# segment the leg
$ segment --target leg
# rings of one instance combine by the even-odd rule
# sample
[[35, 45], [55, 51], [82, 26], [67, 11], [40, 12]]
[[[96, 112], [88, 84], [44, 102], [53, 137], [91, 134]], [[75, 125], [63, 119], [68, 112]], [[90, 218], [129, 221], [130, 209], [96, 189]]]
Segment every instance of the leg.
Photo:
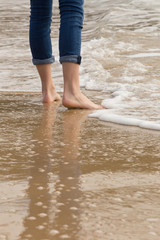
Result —
[[102, 106], [95, 104], [89, 100], [86, 96], [81, 93], [79, 85], [79, 64], [77, 64], [69, 62], [63, 62], [62, 64], [63, 68], [64, 84], [64, 93], [63, 97], [62, 102], [65, 107], [72, 108], [94, 109], [101, 109], [102, 107]]
[[54, 57], [52, 55], [52, 48], [50, 35], [50, 31], [52, 12], [52, 0], [30, 0], [31, 6], [30, 27], [30, 46], [33, 58], [32, 60], [34, 65], [36, 65], [39, 74], [41, 79], [42, 84], [43, 102], [52, 102], [52, 101], [60, 99], [60, 96], [56, 93], [54, 84], [53, 84], [51, 72], [51, 65], [54, 61]]
[[81, 32], [83, 24], [83, 0], [59, 0], [60, 16], [61, 17], [60, 30], [59, 43], [60, 61], [62, 63], [64, 82], [64, 93], [62, 102], [65, 107], [72, 108], [100, 109], [102, 106], [97, 105], [92, 102], [86, 97], [81, 93], [79, 85], [79, 66], [81, 62], [81, 58], [80, 54], [81, 50]]
[[42, 102], [44, 103], [48, 103], [59, 100], [61, 99], [60, 95], [57, 93], [52, 79], [51, 64], [44, 64], [40, 65], [36, 65], [36, 67], [40, 76], [42, 85], [42, 96], [43, 94]]

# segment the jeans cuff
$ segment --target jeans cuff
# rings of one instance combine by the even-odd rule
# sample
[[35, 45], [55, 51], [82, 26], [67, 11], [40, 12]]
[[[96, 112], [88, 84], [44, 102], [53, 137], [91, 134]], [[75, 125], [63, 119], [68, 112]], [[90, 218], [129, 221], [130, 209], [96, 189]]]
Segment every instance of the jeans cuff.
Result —
[[65, 62], [71, 62], [76, 63], [80, 65], [81, 63], [82, 56], [81, 58], [81, 56], [73, 55], [67, 55], [69, 56], [64, 56], [60, 57], [60, 61], [59, 59], [60, 63]]
[[47, 64], [51, 64], [55, 62], [55, 59], [53, 55], [51, 58], [45, 59], [32, 59], [33, 64], [36, 65]]

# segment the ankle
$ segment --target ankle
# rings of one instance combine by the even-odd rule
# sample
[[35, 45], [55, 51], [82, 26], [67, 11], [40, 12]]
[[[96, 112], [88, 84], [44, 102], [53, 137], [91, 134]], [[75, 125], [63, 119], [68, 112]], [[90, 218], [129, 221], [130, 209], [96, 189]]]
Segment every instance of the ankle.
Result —
[[64, 86], [64, 96], [75, 96], [80, 94], [81, 92], [80, 87], [79, 86], [71, 85], [69, 86]]
[[62, 100], [62, 104], [66, 107], [72, 107], [72, 105], [74, 105], [75, 100], [76, 102], [80, 100], [81, 98], [82, 93], [81, 92], [79, 88], [79, 90], [71, 91], [73, 90], [68, 90], [64, 91]]
[[47, 86], [42, 86], [42, 93], [44, 94], [45, 93], [46, 94], [51, 92], [56, 91], [55, 86], [52, 84]]

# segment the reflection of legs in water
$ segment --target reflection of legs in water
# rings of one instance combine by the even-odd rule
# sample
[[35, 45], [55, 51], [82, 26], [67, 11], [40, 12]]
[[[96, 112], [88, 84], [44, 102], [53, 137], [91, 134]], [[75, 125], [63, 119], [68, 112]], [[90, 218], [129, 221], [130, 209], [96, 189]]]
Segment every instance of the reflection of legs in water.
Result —
[[34, 149], [33, 149], [35, 153], [32, 158], [32, 163], [31, 167], [30, 174], [29, 186], [27, 192], [29, 200], [29, 211], [28, 215], [24, 220], [24, 226], [25, 230], [21, 235], [19, 239], [25, 240], [23, 239], [39, 240], [50, 239], [49, 234], [50, 208], [49, 210], [50, 205], [51, 195], [49, 192], [49, 186], [51, 166], [50, 165], [50, 158], [48, 155], [50, 152], [52, 136], [52, 128], [54, 124], [56, 116], [56, 109], [59, 104], [55, 104], [43, 105], [43, 109], [41, 121], [39, 125], [39, 117], [37, 120], [38, 124], [38, 128], [33, 132], [33, 140], [32, 144], [34, 144]]
[[[99, 109], [103, 107], [95, 104], [82, 94], [79, 87], [79, 66], [81, 63], [81, 32], [83, 24], [83, 0], [70, 0], [66, 1], [62, 0], [59, 0], [60, 16], [60, 26], [59, 43], [60, 61], [62, 64], [63, 69], [64, 85], [64, 93], [62, 102], [67, 108], [72, 108]], [[54, 58], [52, 54], [52, 48], [50, 35], [50, 31], [52, 12], [52, 0], [39, 0], [37, 1], [31, 0], [31, 7], [30, 30], [30, 45], [33, 58], [33, 64], [36, 65], [39, 74], [41, 79], [43, 97], [42, 102], [47, 103], [52, 102], [56, 100], [60, 100], [60, 96], [56, 93], [55, 87], [52, 80], [51, 68], [51, 64], [54, 62]]]
[[[91, 111], [81, 110], [71, 110], [63, 113], [64, 135], [64, 139], [66, 146], [65, 150], [68, 158], [74, 158], [79, 151], [78, 152], [79, 142], [79, 138], [78, 138], [80, 134], [81, 124], [85, 122], [86, 119], [87, 121], [88, 114], [92, 112]], [[71, 151], [72, 152], [68, 152], [67, 149]]]
[[[56, 186], [57, 189], [61, 188], [62, 189], [58, 199], [59, 205], [60, 203], [59, 209], [60, 211], [57, 216], [55, 224], [57, 229], [61, 231], [59, 232], [69, 237], [69, 239], [78, 239], [77, 235], [81, 228], [80, 221], [80, 217], [81, 213], [80, 206], [82, 195], [80, 188], [80, 179], [81, 172], [80, 165], [78, 157], [79, 149], [79, 141], [81, 124], [85, 121], [89, 112], [82, 110], [83, 111], [78, 110], [70, 111], [63, 112], [64, 141], [64, 145], [62, 149], [62, 156], [63, 156], [62, 160], [59, 164], [59, 182]], [[60, 238], [56, 238], [57, 240]]]
[[[29, 182], [29, 186], [27, 192], [29, 200], [29, 211], [28, 215], [24, 220], [24, 231], [19, 238], [22, 240], [27, 239], [36, 240], [34, 239], [42, 240], [47, 239], [51, 240], [54, 239], [58, 240], [69, 235], [73, 239], [77, 239], [76, 236], [80, 229], [80, 203], [82, 194], [79, 187], [79, 179], [81, 172], [78, 156], [80, 131], [81, 125], [86, 119], [90, 111], [82, 110], [71, 110], [63, 113], [63, 131], [64, 129], [63, 143], [57, 145], [54, 140], [53, 129], [56, 113], [56, 108], [59, 104], [53, 104], [43, 105], [43, 110], [41, 122], [39, 125], [39, 118], [37, 119], [38, 123], [38, 128], [33, 133], [34, 152], [32, 159], [31, 174]], [[61, 138], [62, 130], [61, 124], [58, 122], [56, 130], [59, 139]], [[53, 165], [50, 164], [51, 159], [54, 159]], [[51, 235], [57, 234], [55, 237]], [[52, 166], [52, 173], [51, 170], [51, 166]]]
[[57, 109], [60, 104], [59, 102], [55, 102], [57, 103], [44, 105], [43, 106], [42, 119], [40, 129], [38, 130], [42, 133], [40, 133], [43, 138], [42, 140], [44, 141], [46, 138], [47, 143], [49, 144], [49, 143], [52, 138], [53, 133], [53, 129], [52, 129], [56, 119], [56, 115]]

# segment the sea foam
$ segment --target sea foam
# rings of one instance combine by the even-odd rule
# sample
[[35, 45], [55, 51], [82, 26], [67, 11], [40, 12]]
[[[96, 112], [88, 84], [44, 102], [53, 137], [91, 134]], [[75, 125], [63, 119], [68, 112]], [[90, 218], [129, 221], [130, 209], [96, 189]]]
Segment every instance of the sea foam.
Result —
[[115, 114], [110, 110], [104, 109], [106, 110], [97, 110], [90, 114], [89, 113], [89, 117], [96, 118], [101, 119], [99, 120], [105, 121], [122, 125], [135, 126], [146, 129], [159, 130], [160, 130], [160, 124], [155, 123], [155, 122], [144, 120], [137, 119], [132, 117], [128, 117], [121, 115]]

